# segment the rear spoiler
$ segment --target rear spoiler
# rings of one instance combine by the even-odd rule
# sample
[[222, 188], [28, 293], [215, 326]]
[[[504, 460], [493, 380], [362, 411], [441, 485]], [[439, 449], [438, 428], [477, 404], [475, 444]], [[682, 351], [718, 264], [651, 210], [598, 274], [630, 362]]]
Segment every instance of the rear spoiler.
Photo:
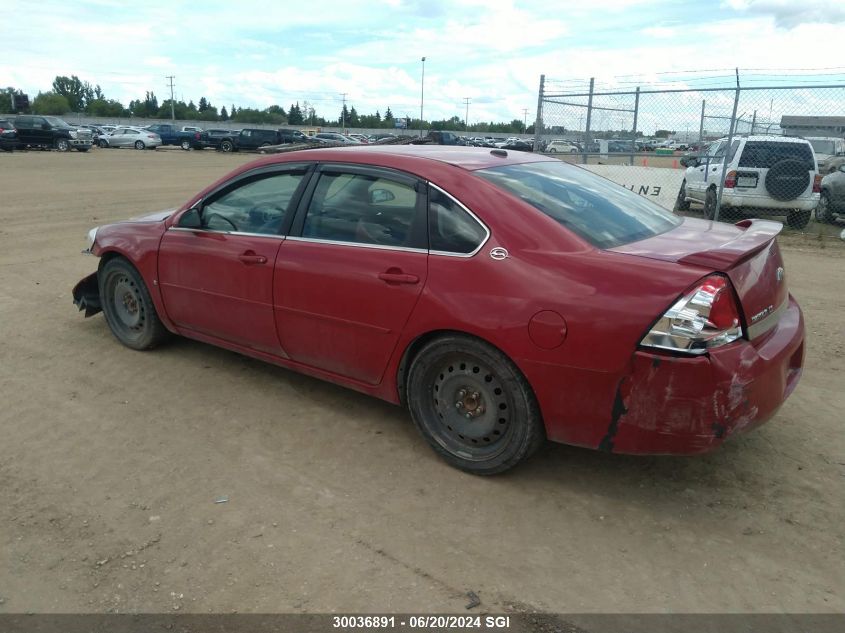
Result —
[[783, 225], [779, 222], [757, 219], [746, 219], [736, 223], [737, 227], [745, 229], [742, 233], [734, 239], [717, 248], [692, 253], [679, 260], [680, 263], [696, 265], [713, 268], [719, 270], [726, 270], [763, 249], [781, 232]]

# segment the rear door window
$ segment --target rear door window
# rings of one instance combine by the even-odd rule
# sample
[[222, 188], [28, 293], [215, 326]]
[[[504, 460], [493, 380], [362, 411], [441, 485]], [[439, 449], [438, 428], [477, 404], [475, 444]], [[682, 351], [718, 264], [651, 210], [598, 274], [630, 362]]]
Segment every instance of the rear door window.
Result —
[[811, 171], [815, 170], [815, 163], [811, 147], [808, 143], [769, 141], [748, 141], [745, 146], [739, 160], [739, 167], [750, 168], [769, 168], [786, 159], [795, 159], [801, 162], [807, 170]]

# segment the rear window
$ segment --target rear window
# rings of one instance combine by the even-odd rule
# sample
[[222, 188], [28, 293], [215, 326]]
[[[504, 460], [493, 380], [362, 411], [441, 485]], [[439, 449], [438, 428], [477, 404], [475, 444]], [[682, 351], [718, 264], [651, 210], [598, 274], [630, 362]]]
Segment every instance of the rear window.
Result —
[[836, 153], [835, 147], [835, 143], [833, 140], [823, 139], [808, 139], [817, 154], [827, 154], [831, 155]]
[[550, 161], [506, 166], [476, 171], [478, 175], [529, 203], [540, 211], [598, 248], [611, 248], [648, 238], [665, 232], [680, 224], [681, 219], [656, 204], [621, 186], [588, 171], [559, 161]]
[[748, 141], [743, 150], [738, 165], [739, 167], [754, 168], [770, 168], [780, 161], [787, 159], [796, 159], [802, 162], [807, 170], [812, 171], [816, 169], [813, 153], [809, 143], [766, 141]]

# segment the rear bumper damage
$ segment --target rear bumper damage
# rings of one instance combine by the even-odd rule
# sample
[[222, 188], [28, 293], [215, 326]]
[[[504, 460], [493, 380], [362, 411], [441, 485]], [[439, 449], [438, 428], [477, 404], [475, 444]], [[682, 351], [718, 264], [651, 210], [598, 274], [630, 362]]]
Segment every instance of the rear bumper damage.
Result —
[[776, 327], [753, 342], [743, 341], [710, 351], [707, 355], [692, 358], [638, 351], [634, 355], [631, 372], [619, 382], [610, 425], [598, 448], [614, 452], [642, 454], [688, 454], [705, 452], [718, 446], [730, 435], [755, 428], [771, 418], [794, 389], [801, 377], [804, 355], [804, 326], [802, 312], [792, 297]]
[[98, 278], [98, 274], [95, 272], [79, 281], [74, 287], [72, 292], [74, 305], [81, 311], [85, 311], [85, 317], [89, 317], [98, 313], [102, 310], [99, 291]]

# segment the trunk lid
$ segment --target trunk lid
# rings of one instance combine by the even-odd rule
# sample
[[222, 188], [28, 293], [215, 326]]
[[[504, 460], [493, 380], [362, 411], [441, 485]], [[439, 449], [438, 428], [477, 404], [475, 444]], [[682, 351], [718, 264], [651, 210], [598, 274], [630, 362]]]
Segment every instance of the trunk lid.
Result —
[[735, 225], [685, 218], [683, 223], [668, 232], [644, 240], [610, 249], [616, 252], [703, 268], [702, 276], [712, 271], [725, 273], [731, 281], [739, 300], [749, 338], [760, 336], [776, 324], [778, 311], [786, 304], [788, 293], [782, 258], [775, 238], [783, 227], [780, 223], [763, 220], [743, 220]]

